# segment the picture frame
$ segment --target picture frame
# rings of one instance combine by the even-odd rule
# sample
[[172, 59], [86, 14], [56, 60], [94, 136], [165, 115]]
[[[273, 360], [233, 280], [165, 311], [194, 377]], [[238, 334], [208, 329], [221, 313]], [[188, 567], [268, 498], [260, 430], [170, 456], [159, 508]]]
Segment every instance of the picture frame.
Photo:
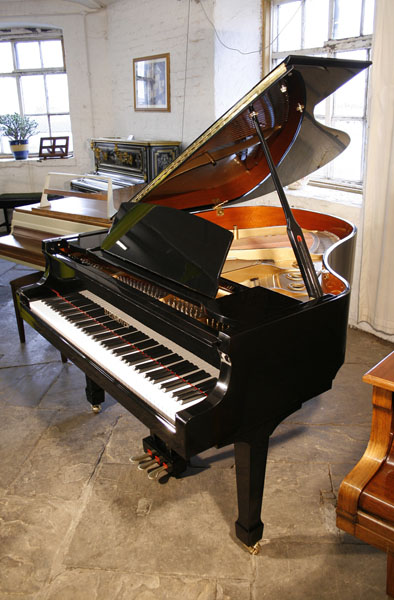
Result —
[[138, 58], [133, 59], [134, 104], [135, 111], [155, 111], [170, 112], [170, 56], [168, 52], [164, 54], [156, 55]]

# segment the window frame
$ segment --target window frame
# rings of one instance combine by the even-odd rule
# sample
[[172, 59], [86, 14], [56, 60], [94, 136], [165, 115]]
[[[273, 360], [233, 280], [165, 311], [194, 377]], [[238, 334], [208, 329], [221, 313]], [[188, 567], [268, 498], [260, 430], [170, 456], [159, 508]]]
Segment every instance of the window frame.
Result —
[[[271, 68], [290, 54], [299, 55], [316, 55], [323, 54], [329, 57], [335, 57], [337, 53], [355, 50], [366, 50], [366, 60], [370, 60], [372, 47], [373, 34], [363, 34], [363, 29], [365, 10], [367, 0], [362, 0], [362, 5], [360, 17], [360, 27], [361, 35], [339, 39], [333, 38], [334, 32], [334, 12], [336, 0], [329, 0], [329, 17], [327, 25], [328, 37], [323, 46], [290, 50], [275, 50], [275, 45], [281, 33], [278, 29], [277, 6], [292, 3], [297, 0], [268, 0], [270, 17], [270, 30], [271, 42], [269, 46], [269, 60]], [[361, 117], [342, 117], [342, 120], [356, 120], [362, 123], [363, 132], [362, 137], [363, 141], [361, 159], [361, 181], [354, 181], [330, 177], [322, 177], [312, 174], [309, 180], [309, 184], [320, 187], [362, 193], [365, 171], [368, 119], [368, 99], [369, 75], [367, 72], [366, 77], [364, 112]], [[333, 114], [334, 94], [327, 99], [326, 114], [326, 125], [336, 127], [331, 125], [332, 119], [341, 120]], [[301, 11], [301, 46], [304, 46], [305, 30], [305, 8], [306, 0], [299, 0], [301, 2], [299, 10]]]
[[[48, 126], [48, 133], [41, 134], [46, 137], [60, 134], [51, 131], [51, 117], [62, 116], [69, 116], [71, 125], [71, 119], [70, 110], [67, 112], [50, 111], [46, 75], [63, 74], [67, 76], [66, 60], [65, 56], [63, 36], [61, 30], [51, 30], [34, 32], [16, 30], [0, 29], [0, 43], [5, 42], [11, 42], [13, 66], [13, 71], [6, 73], [0, 72], [0, 82], [3, 77], [13, 77], [16, 81], [16, 88], [19, 107], [19, 114], [33, 118], [46, 118]], [[22, 42], [42, 42], [44, 41], [60, 41], [62, 51], [63, 63], [63, 67], [44, 67], [41, 46], [39, 44], [40, 52], [41, 68], [20, 68], [18, 65], [18, 60], [16, 44]], [[45, 102], [46, 112], [41, 114], [28, 112], [24, 111], [21, 78], [27, 76], [34, 76], [36, 75], [43, 75], [44, 80]], [[3, 150], [0, 142], [0, 158], [11, 158], [12, 154], [11, 150], [5, 151], [6, 146], [3, 141]], [[38, 157], [38, 149], [34, 152], [29, 152], [29, 157]], [[9, 140], [4, 135], [0, 139], [5, 140]]]

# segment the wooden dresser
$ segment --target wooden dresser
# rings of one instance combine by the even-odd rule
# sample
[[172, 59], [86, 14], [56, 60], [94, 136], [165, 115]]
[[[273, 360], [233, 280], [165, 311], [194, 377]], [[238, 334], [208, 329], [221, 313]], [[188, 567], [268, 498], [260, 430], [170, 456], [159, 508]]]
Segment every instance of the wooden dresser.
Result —
[[337, 526], [343, 530], [387, 553], [387, 586], [386, 593], [394, 598], [394, 446], [393, 442], [394, 430], [393, 396], [394, 388], [394, 351], [364, 375], [363, 381], [373, 386], [372, 397], [373, 412], [370, 439], [363, 457], [344, 479], [339, 489], [337, 509]]

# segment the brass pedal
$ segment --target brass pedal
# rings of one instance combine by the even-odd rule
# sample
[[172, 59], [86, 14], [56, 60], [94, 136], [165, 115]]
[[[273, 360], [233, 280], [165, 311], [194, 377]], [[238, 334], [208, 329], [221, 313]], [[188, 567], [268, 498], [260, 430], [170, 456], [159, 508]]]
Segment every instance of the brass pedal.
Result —
[[150, 470], [148, 474], [148, 478], [151, 480], [155, 480], [159, 479], [160, 475], [160, 474], [167, 473], [167, 470], [165, 466], [163, 465], [158, 465], [158, 466]]
[[146, 453], [139, 455], [135, 456], [131, 456], [129, 459], [131, 463], [139, 463], [149, 458], [151, 458], [151, 455], [147, 453]]
[[144, 470], [151, 466], [156, 465], [157, 463], [155, 459], [149, 459], [151, 460], [146, 460], [139, 463], [138, 468], [140, 470]]

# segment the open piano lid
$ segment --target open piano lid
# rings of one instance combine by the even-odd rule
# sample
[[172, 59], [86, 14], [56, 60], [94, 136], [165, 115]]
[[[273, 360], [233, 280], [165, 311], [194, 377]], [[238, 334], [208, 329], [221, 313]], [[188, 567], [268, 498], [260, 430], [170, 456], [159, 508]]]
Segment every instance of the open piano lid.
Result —
[[301, 56], [289, 56], [199, 137], [174, 161], [131, 200], [171, 206], [180, 209], [199, 210], [238, 200], [259, 186], [258, 194], [262, 195], [273, 190], [270, 174], [255, 128], [249, 114], [250, 104], [258, 113], [258, 119], [277, 169], [283, 187], [315, 171], [329, 162], [346, 149], [350, 139], [346, 133], [328, 127], [316, 121], [313, 115], [315, 106], [370, 64], [369, 62]]
[[[187, 215], [177, 217], [169, 208], [195, 211], [229, 203], [247, 197], [254, 190], [261, 195], [274, 190], [270, 171], [250, 111], [257, 113], [257, 118], [282, 184], [286, 185], [303, 177], [328, 163], [346, 148], [350, 140], [346, 133], [325, 126], [315, 120], [313, 114], [315, 106], [370, 64], [369, 62], [298, 56], [289, 56], [198, 138], [176, 159], [149, 184], [119, 210], [112, 227], [102, 246], [103, 250], [157, 273], [211, 297], [216, 293], [218, 279], [232, 239], [230, 231], [219, 235], [218, 230], [222, 228], [210, 223], [201, 236], [194, 229], [194, 219], [189, 233]], [[209, 251], [208, 260], [196, 265], [195, 260], [204, 245]], [[136, 247], [148, 232], [146, 251], [136, 252]], [[201, 274], [205, 276], [185, 281], [185, 271]], [[159, 234], [161, 252], [155, 252], [153, 243]], [[192, 262], [188, 262], [188, 241], [190, 239]], [[171, 229], [171, 235], [166, 239], [171, 218], [175, 219]], [[151, 211], [148, 205], [160, 205], [161, 210]], [[161, 260], [166, 252], [170, 260]], [[179, 259], [178, 267], [174, 262], [177, 255]], [[183, 235], [178, 235], [182, 228]]]

